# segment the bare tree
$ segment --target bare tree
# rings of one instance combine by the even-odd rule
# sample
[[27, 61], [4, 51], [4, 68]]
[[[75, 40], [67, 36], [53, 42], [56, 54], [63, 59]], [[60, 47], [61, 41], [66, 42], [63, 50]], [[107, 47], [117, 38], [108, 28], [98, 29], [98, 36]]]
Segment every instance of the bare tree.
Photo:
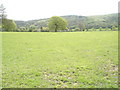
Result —
[[0, 31], [3, 31], [3, 27], [2, 22], [3, 24], [3, 19], [6, 19], [7, 15], [4, 13], [6, 13], [5, 10], [6, 9], [3, 5], [2, 3], [0, 6], [0, 27], [1, 25]]
[[6, 13], [5, 10], [6, 9], [3, 5], [2, 3], [0, 6], [0, 20], [2, 17], [2, 19], [7, 17], [8, 16], [4, 13]]

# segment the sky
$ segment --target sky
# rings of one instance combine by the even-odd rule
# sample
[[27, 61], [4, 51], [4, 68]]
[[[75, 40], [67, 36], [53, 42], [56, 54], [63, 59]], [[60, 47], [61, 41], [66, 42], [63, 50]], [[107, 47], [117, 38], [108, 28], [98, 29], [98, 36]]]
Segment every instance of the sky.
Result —
[[15, 20], [24, 20], [24, 21], [37, 19], [50, 18], [52, 16], [56, 16], [73, 15], [80, 15], [84, 16], [99, 15], [109, 14], [113, 13], [117, 13], [118, 11], [118, 1], [120, 0], [0, 0], [0, 4], [3, 4], [6, 9], [7, 18]]

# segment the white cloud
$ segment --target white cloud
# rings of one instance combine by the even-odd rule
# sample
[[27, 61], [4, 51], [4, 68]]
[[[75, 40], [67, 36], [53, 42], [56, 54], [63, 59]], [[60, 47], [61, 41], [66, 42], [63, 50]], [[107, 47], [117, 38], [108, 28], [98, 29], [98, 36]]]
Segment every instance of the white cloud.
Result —
[[117, 13], [118, 11], [118, 1], [120, 0], [1, 0], [0, 2], [4, 2], [3, 3], [6, 8], [6, 10], [8, 17], [9, 18], [17, 20], [29, 20], [34, 19], [47, 18], [55, 15], [59, 16], [64, 15], [73, 15], [71, 14], [78, 15], [97, 15], [102, 14]]

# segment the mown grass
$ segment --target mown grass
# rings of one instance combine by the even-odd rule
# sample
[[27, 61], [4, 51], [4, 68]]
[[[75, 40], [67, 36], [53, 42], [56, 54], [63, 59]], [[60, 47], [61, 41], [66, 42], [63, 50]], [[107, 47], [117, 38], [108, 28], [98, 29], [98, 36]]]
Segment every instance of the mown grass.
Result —
[[3, 61], [2, 59], [3, 64], [2, 79], [2, 87], [7, 88], [22, 88], [20, 87], [27, 88], [73, 88], [117, 88], [118, 86], [118, 32], [116, 31], [112, 31], [106, 32], [108, 31], [104, 32], [19, 32], [3, 33], [3, 37], [2, 44], [3, 45], [2, 49]]

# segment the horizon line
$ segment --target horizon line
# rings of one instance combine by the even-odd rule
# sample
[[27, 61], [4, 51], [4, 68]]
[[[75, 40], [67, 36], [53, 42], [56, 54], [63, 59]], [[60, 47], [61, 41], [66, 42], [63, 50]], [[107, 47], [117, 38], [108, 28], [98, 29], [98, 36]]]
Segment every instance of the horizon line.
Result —
[[[85, 17], [94, 16], [98, 16], [107, 15], [114, 14], [118, 14], [118, 12], [114, 13], [105, 14], [93, 15], [76, 15], [78, 14], [74, 15], [62, 15], [59, 17], [68, 16], [84, 16], [82, 17], [87, 16]], [[25, 20], [21, 20], [13, 19], [11, 20], [18, 21], [27, 21], [38, 20], [45, 19], [49, 19], [51, 17], [47, 17], [43, 18], [35, 19]], [[55, 16], [60, 16], [58, 15], [52, 15]], [[8, 19], [10, 19], [9, 17]]]

